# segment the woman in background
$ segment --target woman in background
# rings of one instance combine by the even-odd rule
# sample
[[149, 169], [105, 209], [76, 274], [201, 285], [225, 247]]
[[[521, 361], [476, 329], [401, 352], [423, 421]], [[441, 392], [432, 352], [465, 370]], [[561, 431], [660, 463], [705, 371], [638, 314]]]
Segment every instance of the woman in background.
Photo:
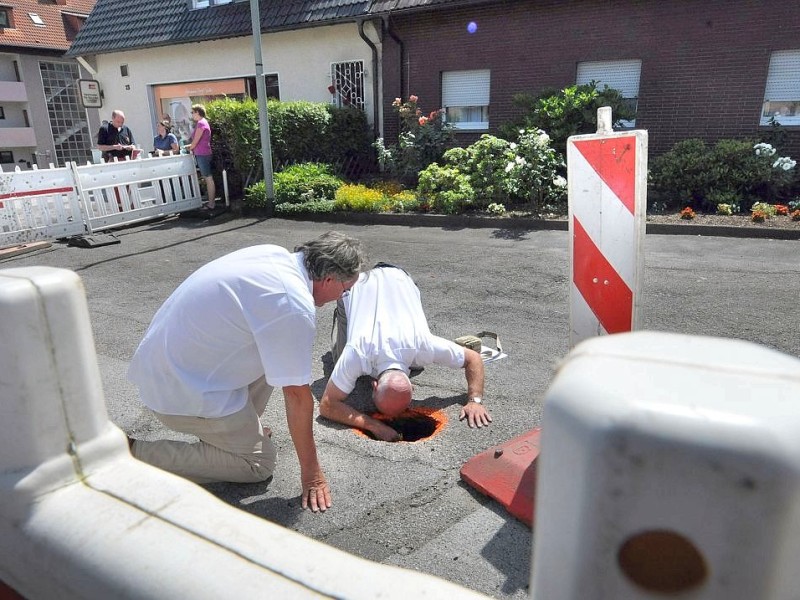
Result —
[[152, 153], [153, 156], [162, 156], [164, 153], [171, 152], [178, 155], [180, 150], [177, 138], [171, 131], [171, 123], [166, 120], [161, 120], [157, 126], [157, 134], [154, 138], [153, 143], [154, 149]]
[[207, 195], [207, 201], [206, 208], [212, 211], [215, 207], [215, 185], [212, 173], [211, 129], [205, 117], [206, 116], [205, 107], [199, 103], [192, 106], [191, 116], [195, 124], [191, 143], [187, 146], [188, 150], [194, 153], [197, 165], [201, 175], [204, 179], [206, 183]]

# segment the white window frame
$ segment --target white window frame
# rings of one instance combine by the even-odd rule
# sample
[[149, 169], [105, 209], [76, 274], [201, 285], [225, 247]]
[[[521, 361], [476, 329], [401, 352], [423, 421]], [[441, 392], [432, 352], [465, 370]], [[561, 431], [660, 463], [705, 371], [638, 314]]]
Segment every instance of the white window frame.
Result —
[[[800, 126], [800, 50], [775, 51], [771, 54], [763, 104], [760, 119], [760, 125], [770, 125], [770, 119], [774, 116], [776, 122], [783, 126]], [[791, 115], [781, 114], [779, 106], [783, 106], [795, 113]]]
[[491, 79], [491, 72], [487, 69], [442, 72], [441, 78], [442, 90], [442, 106], [444, 110], [444, 118], [448, 122], [448, 108], [480, 108], [482, 113], [486, 114], [486, 119], [481, 121], [463, 122], [465, 121], [456, 122], [449, 120], [454, 129], [467, 131], [484, 130], [489, 130], [489, 114]]
[[222, 5], [232, 3], [234, 0], [191, 0], [192, 5], [192, 9], [201, 9], [208, 8], [212, 6]]
[[[642, 61], [637, 59], [629, 60], [599, 61], [578, 62], [576, 80], [577, 85], [585, 85], [593, 81], [598, 83], [601, 90], [606, 84], [610, 88], [619, 90], [625, 99], [634, 101], [638, 110], [639, 89]], [[620, 126], [627, 128], [633, 128], [636, 124], [636, 119], [620, 121]]]

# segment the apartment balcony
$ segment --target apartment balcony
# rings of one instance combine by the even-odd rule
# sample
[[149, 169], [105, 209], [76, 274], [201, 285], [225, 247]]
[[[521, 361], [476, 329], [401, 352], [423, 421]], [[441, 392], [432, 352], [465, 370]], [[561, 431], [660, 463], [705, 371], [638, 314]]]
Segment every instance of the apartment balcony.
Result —
[[27, 94], [25, 89], [25, 85], [23, 82], [9, 81], [0, 81], [0, 102], [28, 102]]
[[0, 128], [0, 148], [6, 149], [15, 148], [25, 148], [36, 147], [36, 139], [33, 127], [10, 127], [8, 128]]

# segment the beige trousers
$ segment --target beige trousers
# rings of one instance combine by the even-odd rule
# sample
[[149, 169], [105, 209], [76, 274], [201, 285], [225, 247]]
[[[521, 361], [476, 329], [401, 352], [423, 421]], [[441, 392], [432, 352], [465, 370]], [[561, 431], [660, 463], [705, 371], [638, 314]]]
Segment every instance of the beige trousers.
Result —
[[197, 436], [200, 441], [195, 443], [167, 440], [151, 441], [135, 440], [131, 449], [132, 455], [137, 459], [159, 468], [176, 474], [197, 483], [206, 483], [223, 481], [244, 483], [264, 481], [272, 475], [276, 460], [276, 448], [269, 436], [265, 435], [260, 420], [273, 389], [262, 376], [248, 387], [248, 401], [239, 412], [220, 418], [209, 418], [154, 414], [167, 427], [175, 431]]

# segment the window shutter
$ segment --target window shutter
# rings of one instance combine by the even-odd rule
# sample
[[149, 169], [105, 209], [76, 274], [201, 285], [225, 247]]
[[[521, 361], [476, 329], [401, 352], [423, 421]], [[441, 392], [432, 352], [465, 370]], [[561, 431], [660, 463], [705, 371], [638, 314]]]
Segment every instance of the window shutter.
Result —
[[800, 50], [773, 52], [770, 61], [768, 76], [765, 93], [765, 101], [800, 101]]
[[488, 106], [490, 97], [490, 70], [450, 71], [442, 72], [442, 98], [444, 107]]
[[641, 67], [641, 60], [624, 60], [620, 61], [584, 62], [578, 64], [576, 83], [580, 85], [588, 84], [593, 80], [598, 81], [601, 90], [605, 84], [612, 88], [619, 90], [624, 98], [638, 98]]

